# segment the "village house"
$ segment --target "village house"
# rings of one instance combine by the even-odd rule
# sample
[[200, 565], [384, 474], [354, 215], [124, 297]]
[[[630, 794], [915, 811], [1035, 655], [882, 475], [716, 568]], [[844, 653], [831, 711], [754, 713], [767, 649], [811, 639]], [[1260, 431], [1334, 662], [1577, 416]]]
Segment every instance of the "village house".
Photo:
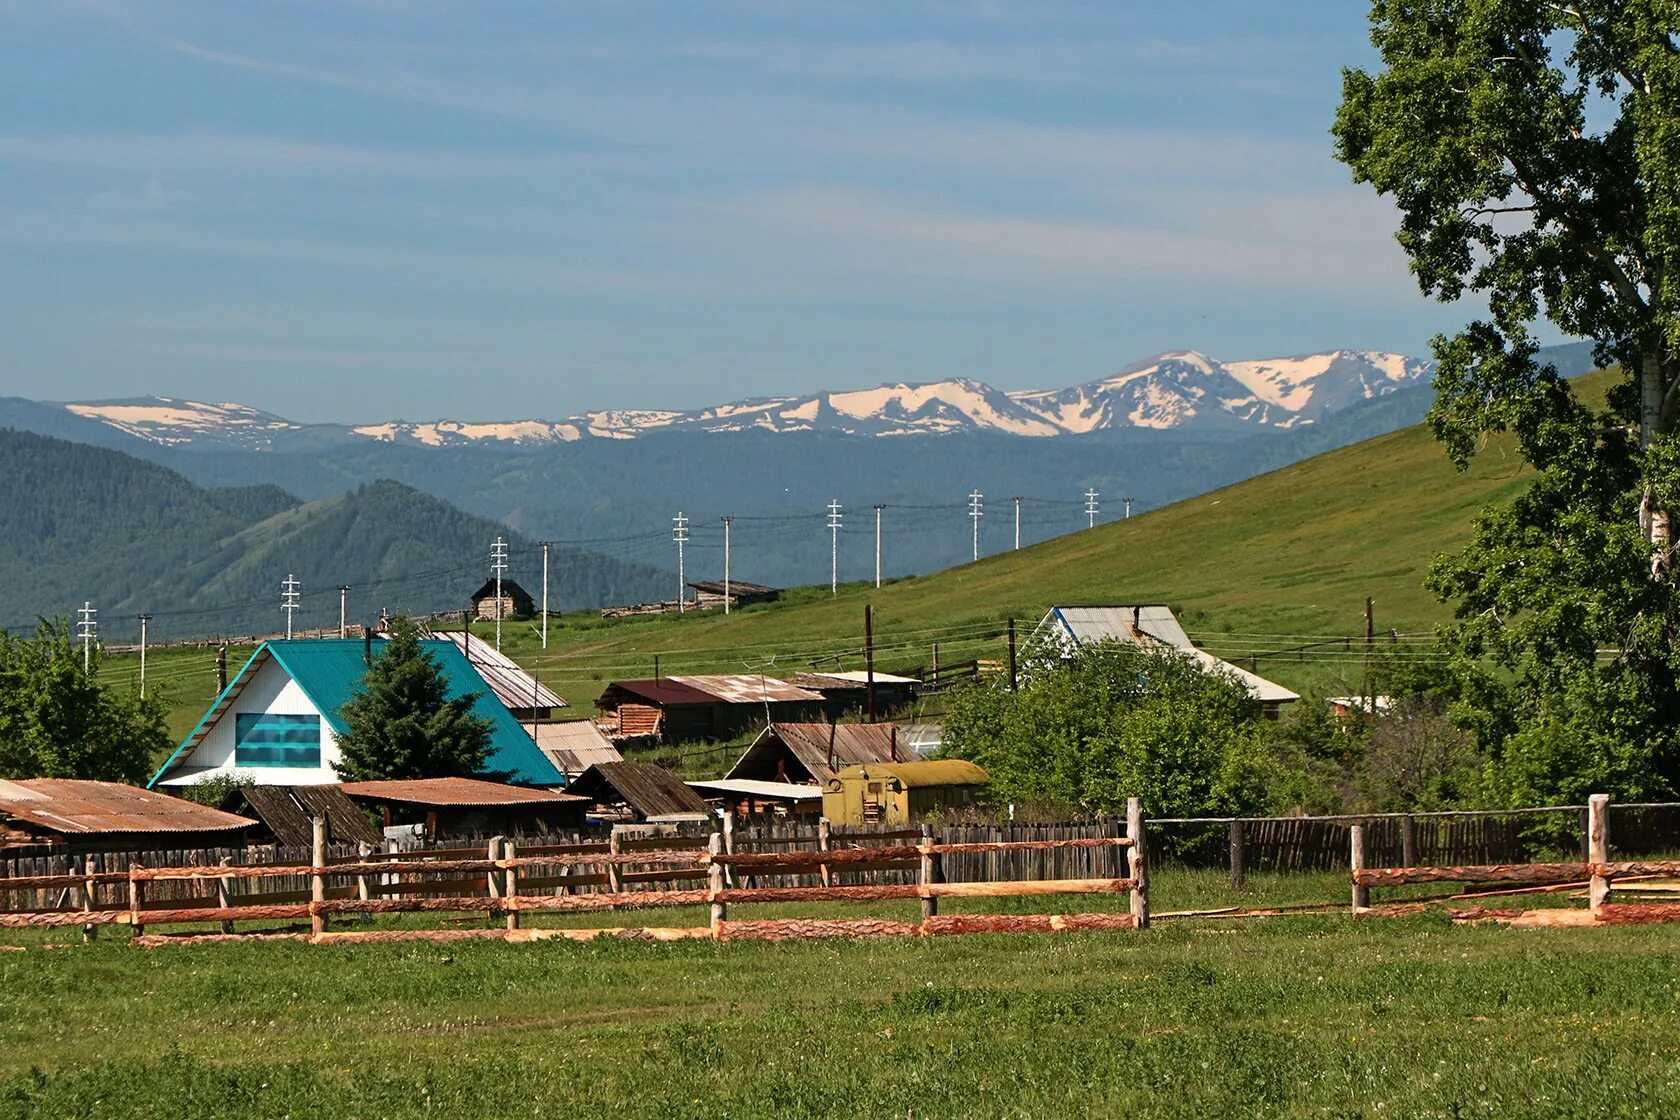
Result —
[[489, 578], [471, 597], [472, 613], [480, 619], [495, 620], [498, 616], [504, 620], [517, 617], [528, 617], [535, 613], [535, 602], [530, 594], [518, 583], [504, 577], [500, 582], [501, 599], [497, 599], [497, 581]]
[[1029, 638], [1028, 649], [1059, 651], [1065, 658], [1084, 648], [1104, 642], [1128, 642], [1146, 649], [1173, 651], [1189, 656], [1207, 671], [1218, 672], [1239, 682], [1265, 714], [1275, 719], [1283, 705], [1299, 700], [1299, 694], [1249, 671], [1196, 648], [1169, 607], [1162, 604], [1080, 605], [1052, 606]]
[[255, 820], [181, 799], [115, 782], [40, 778], [14, 781], [0, 780], [0, 849], [44, 847], [69, 853], [242, 846]]
[[[357, 690], [380, 644], [366, 639], [273, 640], [262, 644], [218, 697], [187, 738], [151, 779], [147, 787], [184, 787], [214, 777], [226, 777], [262, 785], [302, 786], [337, 783], [338, 737], [348, 729], [340, 710]], [[565, 778], [540, 751], [530, 735], [501, 704], [454, 642], [429, 638], [420, 644], [433, 658], [447, 680], [450, 698], [476, 695], [472, 711], [492, 724], [486, 772], [524, 786], [564, 786]]]
[[380, 846], [383, 839], [381, 832], [373, 826], [366, 813], [349, 799], [338, 785], [269, 786], [265, 785], [242, 785], [230, 789], [218, 807], [257, 821], [246, 838], [253, 844], [273, 844], [296, 849], [310, 848], [313, 842], [313, 822], [316, 817], [324, 820], [327, 844]]
[[798, 720], [819, 717], [825, 705], [823, 695], [771, 677], [756, 674], [667, 676], [651, 679], [615, 681], [608, 685], [596, 703], [603, 714], [602, 725], [612, 739], [651, 739], [667, 743], [728, 740], [767, 720]]
[[690, 581], [687, 586], [696, 593], [694, 604], [699, 609], [721, 609], [726, 600], [732, 608], [761, 603], [775, 602], [780, 596], [782, 591], [773, 587], [735, 580], [729, 581], [727, 585], [721, 580]]
[[598, 764], [589, 768], [572, 783], [570, 790], [593, 803], [590, 816], [616, 823], [654, 823], [710, 820], [711, 810], [703, 798], [669, 771], [655, 764], [622, 761]]

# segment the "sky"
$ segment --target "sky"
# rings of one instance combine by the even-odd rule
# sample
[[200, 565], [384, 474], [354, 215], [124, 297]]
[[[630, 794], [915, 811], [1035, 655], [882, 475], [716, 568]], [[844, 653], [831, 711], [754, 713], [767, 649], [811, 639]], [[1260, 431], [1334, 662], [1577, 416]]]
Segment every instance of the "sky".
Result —
[[1003, 388], [1060, 387], [1098, 378], [1151, 353], [1188, 347], [1233, 360], [1351, 347], [1426, 354], [1429, 336], [1469, 317], [1421, 297], [1393, 240], [1395, 211], [1332, 159], [1329, 135], [1344, 66], [1373, 64], [1358, 0], [1015, 2], [539, 2], [55, 3], [0, 1], [0, 394], [62, 401], [152, 395], [247, 403], [301, 421], [555, 418], [600, 407], [694, 407], [743, 397], [971, 376]]

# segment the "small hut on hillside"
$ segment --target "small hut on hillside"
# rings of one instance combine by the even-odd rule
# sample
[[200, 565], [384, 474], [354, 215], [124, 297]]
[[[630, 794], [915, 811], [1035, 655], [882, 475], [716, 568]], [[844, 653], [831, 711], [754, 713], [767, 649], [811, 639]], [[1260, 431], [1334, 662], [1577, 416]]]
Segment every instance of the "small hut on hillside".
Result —
[[[529, 617], [535, 612], [535, 602], [530, 594], [518, 583], [504, 577], [501, 582], [500, 618]], [[471, 597], [473, 612], [480, 619], [495, 620], [498, 616], [497, 581], [489, 578]]]

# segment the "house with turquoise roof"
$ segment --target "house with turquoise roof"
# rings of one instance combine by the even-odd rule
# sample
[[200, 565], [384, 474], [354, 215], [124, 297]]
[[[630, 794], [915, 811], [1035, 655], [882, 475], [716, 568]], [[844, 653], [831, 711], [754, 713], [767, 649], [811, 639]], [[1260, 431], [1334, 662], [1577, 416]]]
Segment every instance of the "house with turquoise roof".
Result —
[[[370, 657], [377, 657], [382, 643], [352, 639], [270, 640], [259, 647], [215, 701], [183, 743], [153, 777], [147, 787], [183, 787], [215, 777], [227, 777], [262, 785], [311, 785], [337, 782], [338, 738], [348, 730], [340, 710], [359, 688]], [[486, 771], [511, 783], [536, 787], [564, 787], [566, 780], [502, 703], [453, 641], [424, 639], [421, 644], [445, 674], [451, 699], [475, 694], [473, 713], [492, 722], [491, 746], [486, 759]]]

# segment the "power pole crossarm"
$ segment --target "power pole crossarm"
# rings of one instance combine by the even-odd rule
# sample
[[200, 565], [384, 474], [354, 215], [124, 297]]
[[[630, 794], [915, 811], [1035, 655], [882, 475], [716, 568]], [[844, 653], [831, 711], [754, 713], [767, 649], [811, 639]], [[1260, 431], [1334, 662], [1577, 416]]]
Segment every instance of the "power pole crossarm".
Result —
[[688, 540], [688, 518], [680, 511], [673, 519], [673, 539], [677, 546], [678, 562], [679, 593], [678, 598], [679, 613], [685, 613], [686, 601], [686, 584], [685, 547]]
[[969, 517], [971, 518], [973, 534], [972, 559], [977, 561], [979, 553], [978, 546], [978, 533], [980, 520], [983, 515], [983, 494], [976, 489], [969, 496]]
[[831, 535], [831, 595], [837, 595], [838, 535], [842, 525], [842, 507], [837, 499], [832, 499], [828, 506], [828, 525]]
[[300, 591], [301, 583], [295, 579], [294, 575], [290, 573], [282, 583], [282, 608], [286, 615], [286, 636], [288, 640], [293, 639], [295, 614], [300, 605]]
[[1086, 503], [1085, 512], [1088, 518], [1088, 528], [1093, 528], [1099, 511], [1098, 501], [1099, 497], [1098, 491], [1093, 488], [1086, 491], [1085, 496]]
[[502, 621], [504, 613], [503, 577], [507, 567], [507, 542], [499, 536], [492, 543], [491, 558], [495, 581], [495, 645], [498, 651], [501, 647], [501, 639]]
[[724, 599], [723, 608], [726, 615], [730, 614], [731, 606], [731, 530], [733, 518], [728, 515], [721, 518], [724, 529], [724, 568], [723, 587]]
[[83, 651], [84, 673], [91, 672], [91, 653], [97, 629], [97, 609], [91, 607], [91, 602], [84, 600], [84, 606], [76, 611], [80, 617], [78, 624], [78, 635], [82, 641]]

